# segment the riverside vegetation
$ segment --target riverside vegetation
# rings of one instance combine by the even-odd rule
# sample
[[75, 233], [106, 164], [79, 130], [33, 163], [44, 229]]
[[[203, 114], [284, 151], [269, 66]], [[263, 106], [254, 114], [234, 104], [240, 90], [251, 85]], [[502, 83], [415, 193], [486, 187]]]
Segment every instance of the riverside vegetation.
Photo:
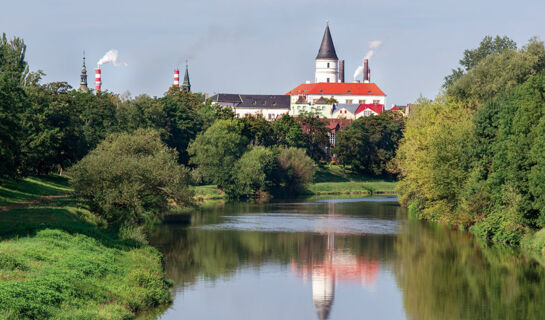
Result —
[[[391, 113], [380, 115], [380, 121], [368, 123], [385, 129], [376, 134], [367, 129], [368, 120], [356, 120], [352, 134], [339, 137], [342, 149], [330, 151], [325, 122], [312, 113], [293, 118], [286, 115], [272, 122], [260, 117], [235, 118], [231, 110], [214, 105], [201, 94], [171, 87], [160, 97], [120, 95], [105, 91], [95, 92], [74, 90], [65, 82], [41, 83], [44, 73], [40, 70], [31, 72], [25, 59], [26, 45], [21, 38], [8, 39], [5, 33], [0, 40], [0, 200], [4, 206], [0, 215], [0, 318], [56, 319], [71, 318], [122, 319], [134, 317], [135, 313], [169, 301], [168, 282], [165, 278], [161, 254], [147, 244], [147, 226], [159, 221], [171, 211], [195, 206], [193, 187], [214, 183], [230, 198], [241, 199], [306, 192], [318, 171], [317, 182], [323, 169], [315, 164], [326, 161], [333, 152], [339, 155], [340, 163], [358, 174], [385, 174], [384, 166], [393, 155], [400, 135], [391, 135], [386, 127], [399, 128], [400, 118]], [[365, 137], [374, 149], [358, 144], [341, 143], [355, 137]], [[378, 156], [355, 162], [370, 150], [379, 150]], [[391, 178], [385, 183], [391, 188]]]
[[525, 247], [541, 250], [545, 250], [545, 196], [545, 126], [545, 50], [543, 42], [533, 38], [527, 44], [518, 50], [515, 42], [505, 37], [486, 37], [476, 49], [465, 51], [461, 66], [445, 79], [444, 92], [434, 100], [422, 99], [407, 122], [405, 135], [401, 143], [395, 160], [401, 177], [398, 187], [401, 202], [422, 218], [467, 228], [482, 239], [511, 244], [521, 244]]

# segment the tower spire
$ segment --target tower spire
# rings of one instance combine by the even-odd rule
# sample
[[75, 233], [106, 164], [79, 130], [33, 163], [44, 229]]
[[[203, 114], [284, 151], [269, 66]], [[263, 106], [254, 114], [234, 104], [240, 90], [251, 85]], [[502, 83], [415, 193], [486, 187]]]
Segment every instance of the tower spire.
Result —
[[186, 58], [186, 65], [184, 79], [182, 86], [182, 90], [186, 90], [187, 92], [191, 92], [191, 88], [188, 71], [188, 63]]
[[338, 60], [330, 31], [329, 27], [328, 20], [326, 20], [326, 26], [321, 44], [318, 54], [315, 59], [333, 59]]
[[89, 91], [87, 84], [87, 74], [85, 62], [85, 51], [83, 51], [83, 60], [80, 78], [80, 84], [79, 91]]

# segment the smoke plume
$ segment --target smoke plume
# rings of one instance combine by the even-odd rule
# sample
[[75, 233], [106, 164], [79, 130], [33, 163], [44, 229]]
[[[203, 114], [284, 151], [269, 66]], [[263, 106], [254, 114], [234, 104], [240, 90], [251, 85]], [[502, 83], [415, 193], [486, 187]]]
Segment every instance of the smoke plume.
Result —
[[[381, 40], [377, 40], [373, 41], [370, 41], [369, 44], [369, 50], [366, 54], [364, 58], [365, 59], [371, 59], [375, 52], [377, 48], [379, 48], [381, 46], [382, 42]], [[362, 74], [363, 70], [363, 66], [361, 64], [356, 70], [354, 73], [354, 80], [356, 80], [358, 76]]]
[[104, 64], [112, 62], [111, 63], [115, 66], [128, 66], [128, 64], [119, 60], [119, 53], [117, 49], [111, 49], [97, 62], [97, 66], [100, 66]]

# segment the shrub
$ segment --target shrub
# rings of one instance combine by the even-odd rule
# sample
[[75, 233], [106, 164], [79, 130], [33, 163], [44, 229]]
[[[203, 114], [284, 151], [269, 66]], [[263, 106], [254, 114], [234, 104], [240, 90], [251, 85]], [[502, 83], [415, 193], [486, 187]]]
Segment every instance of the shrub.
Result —
[[139, 225], [156, 218], [162, 213], [166, 211], [170, 201], [180, 206], [191, 204], [192, 193], [188, 188], [188, 170], [177, 164], [177, 153], [163, 144], [157, 131], [140, 129], [131, 134], [126, 133], [111, 135], [78, 163], [70, 169], [69, 173], [72, 177], [72, 182], [76, 195], [86, 199], [94, 212], [105, 218], [108, 222], [120, 225], [125, 223]]
[[305, 150], [297, 148], [289, 148], [285, 149], [281, 148], [279, 152], [277, 159], [279, 170], [276, 176], [277, 192], [284, 192], [290, 194], [301, 192], [308, 184], [312, 182], [316, 171], [316, 166], [314, 161], [306, 154]]

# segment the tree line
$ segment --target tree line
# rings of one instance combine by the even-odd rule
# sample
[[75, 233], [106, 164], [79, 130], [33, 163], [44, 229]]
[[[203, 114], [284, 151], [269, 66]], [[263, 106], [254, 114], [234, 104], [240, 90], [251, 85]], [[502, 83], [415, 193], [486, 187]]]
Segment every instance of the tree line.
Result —
[[395, 160], [401, 179], [398, 186], [401, 203], [409, 206], [411, 211], [426, 219], [468, 228], [482, 238], [503, 243], [523, 244], [540, 248], [544, 246], [545, 209], [543, 191], [545, 187], [545, 121], [545, 48], [543, 42], [533, 37], [525, 46], [518, 48], [514, 41], [506, 37], [485, 37], [476, 49], [466, 50], [458, 68], [445, 78], [442, 93], [434, 100], [421, 99], [414, 113], [408, 119], [405, 132]]
[[[155, 211], [163, 211], [169, 204], [190, 205], [192, 196], [188, 189], [191, 184], [215, 184], [231, 198], [250, 198], [263, 195], [294, 194], [303, 190], [307, 184], [312, 182], [316, 163], [327, 163], [334, 154], [339, 163], [363, 174], [381, 175], [388, 174], [386, 165], [393, 156], [403, 128], [403, 118], [393, 113], [355, 120], [351, 127], [339, 134], [337, 148], [330, 149], [328, 121], [310, 113], [294, 117], [285, 115], [274, 121], [266, 121], [262, 116], [249, 116], [238, 120], [231, 109], [218, 106], [199, 93], [191, 93], [177, 87], [170, 87], [160, 98], [141, 95], [133, 98], [106, 91], [95, 92], [74, 90], [67, 82], [42, 83], [43, 71], [30, 72], [25, 58], [26, 46], [21, 38], [8, 39], [5, 33], [0, 42], [0, 157], [2, 161], [0, 176], [14, 178], [22, 176], [69, 172], [77, 195], [88, 200], [94, 211], [108, 217], [110, 221], [127, 220], [138, 224], [149, 220]], [[128, 218], [124, 213], [128, 211], [134, 213]]]

